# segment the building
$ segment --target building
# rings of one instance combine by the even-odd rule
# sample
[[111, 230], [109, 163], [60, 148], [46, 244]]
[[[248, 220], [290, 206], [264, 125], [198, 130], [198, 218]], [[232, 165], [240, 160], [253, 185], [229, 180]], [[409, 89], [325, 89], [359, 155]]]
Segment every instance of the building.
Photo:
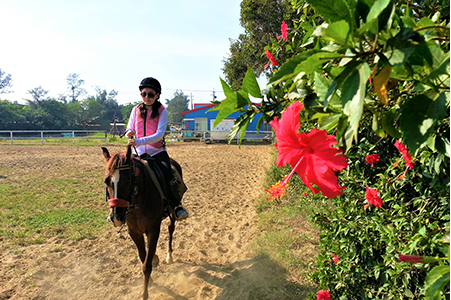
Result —
[[[240, 115], [240, 113], [235, 112], [230, 115], [214, 128], [213, 126], [219, 111], [208, 111], [215, 106], [215, 104], [209, 103], [195, 103], [193, 109], [178, 114], [184, 115], [183, 126], [184, 133], [183, 134], [185, 138], [203, 138], [207, 141], [220, 140], [227, 140], [229, 133], [233, 126], [235, 121]], [[270, 137], [272, 138], [272, 131], [271, 127], [268, 123], [263, 122], [260, 128], [260, 132], [258, 133], [257, 124], [262, 114], [257, 114], [249, 124], [246, 132], [245, 139], [262, 139]]]

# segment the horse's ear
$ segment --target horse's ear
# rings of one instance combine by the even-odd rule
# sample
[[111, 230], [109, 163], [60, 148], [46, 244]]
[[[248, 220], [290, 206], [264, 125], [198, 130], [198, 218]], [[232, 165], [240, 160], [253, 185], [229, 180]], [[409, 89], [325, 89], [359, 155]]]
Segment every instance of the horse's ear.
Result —
[[130, 160], [132, 152], [132, 147], [131, 145], [127, 145], [126, 159], [129, 160]]
[[103, 151], [103, 155], [106, 161], [108, 162], [111, 157], [109, 152], [107, 148], [103, 147], [101, 147], [102, 151]]

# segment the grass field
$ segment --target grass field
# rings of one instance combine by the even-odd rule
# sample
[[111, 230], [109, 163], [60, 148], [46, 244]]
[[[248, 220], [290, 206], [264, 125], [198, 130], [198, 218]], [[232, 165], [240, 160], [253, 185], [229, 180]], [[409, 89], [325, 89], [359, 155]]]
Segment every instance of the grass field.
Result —
[[[11, 245], [17, 244], [24, 245], [45, 242], [47, 238], [55, 237], [73, 239], [93, 238], [103, 228], [107, 225], [105, 221], [105, 205], [100, 199], [105, 196], [100, 193], [103, 189], [103, 183], [98, 180], [100, 172], [94, 171], [81, 174], [76, 170], [64, 169], [57, 172], [64, 172], [64, 178], [54, 178], [50, 179], [42, 174], [36, 173], [25, 174], [16, 182], [6, 184], [0, 183], [0, 220], [3, 224], [0, 228], [0, 237], [3, 243]], [[1, 170], [6, 174], [9, 170]]]
[[[323, 203], [312, 196], [311, 191], [302, 184], [300, 177], [295, 174], [290, 180], [290, 185], [287, 190], [287, 195], [277, 202], [271, 199], [267, 201], [264, 196], [256, 203], [256, 209], [258, 216], [261, 229], [261, 233], [254, 241], [257, 251], [268, 256], [272, 259], [280, 263], [288, 271], [290, 280], [297, 283], [309, 286], [316, 286], [310, 278], [316, 267], [317, 254], [319, 253], [319, 231], [308, 221], [313, 210], [320, 210]], [[274, 160], [271, 168], [267, 171], [266, 178], [264, 185], [267, 188], [278, 181], [282, 180], [283, 176], [288, 174], [292, 171], [290, 167], [277, 167], [275, 162], [276, 154], [274, 154]], [[304, 193], [309, 194], [304, 197]]]

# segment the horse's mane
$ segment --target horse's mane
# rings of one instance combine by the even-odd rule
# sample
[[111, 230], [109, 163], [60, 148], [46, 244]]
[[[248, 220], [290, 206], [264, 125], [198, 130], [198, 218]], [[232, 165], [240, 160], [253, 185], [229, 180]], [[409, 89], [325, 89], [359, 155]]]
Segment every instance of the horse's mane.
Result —
[[[126, 163], [127, 158], [125, 153], [116, 153], [109, 159], [105, 167], [107, 177], [112, 176], [112, 175], [116, 169], [120, 168], [122, 166]], [[131, 159], [135, 159], [133, 156]]]

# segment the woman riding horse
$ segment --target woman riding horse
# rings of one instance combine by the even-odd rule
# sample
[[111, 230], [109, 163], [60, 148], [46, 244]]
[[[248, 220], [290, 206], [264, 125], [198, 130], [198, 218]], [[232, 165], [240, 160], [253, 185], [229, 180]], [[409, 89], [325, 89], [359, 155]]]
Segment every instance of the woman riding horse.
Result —
[[157, 161], [163, 174], [168, 192], [169, 204], [174, 211], [177, 220], [182, 220], [187, 218], [188, 214], [182, 206], [178, 182], [174, 176], [171, 166], [170, 159], [166, 150], [164, 139], [165, 132], [168, 125], [168, 112], [159, 100], [161, 93], [161, 86], [158, 80], [152, 77], [147, 77], [141, 81], [139, 88], [143, 102], [133, 108], [128, 122], [126, 135], [129, 140], [127, 145], [135, 146], [138, 155], [143, 159], [147, 159], [151, 157]]
[[[152, 171], [147, 171], [148, 166], [145, 160], [132, 156], [132, 146], [128, 145], [126, 153], [117, 153], [111, 156], [107, 148], [102, 147], [104, 157], [106, 161], [105, 170], [105, 177], [104, 181], [107, 187], [108, 201], [112, 211], [113, 221], [117, 227], [126, 222], [128, 232], [137, 247], [139, 256], [142, 263], [142, 268], [144, 276], [143, 295], [144, 300], [148, 299], [148, 287], [151, 282], [151, 275], [153, 267], [158, 265], [159, 260], [156, 254], [156, 249], [160, 233], [161, 223], [165, 216], [165, 207], [166, 205], [161, 187], [155, 179]], [[168, 229], [169, 237], [166, 260], [167, 263], [172, 263], [172, 241], [175, 228], [175, 215], [173, 211], [170, 214]], [[181, 181], [183, 181], [181, 167], [177, 162], [171, 159], [172, 164], [180, 176]]]

